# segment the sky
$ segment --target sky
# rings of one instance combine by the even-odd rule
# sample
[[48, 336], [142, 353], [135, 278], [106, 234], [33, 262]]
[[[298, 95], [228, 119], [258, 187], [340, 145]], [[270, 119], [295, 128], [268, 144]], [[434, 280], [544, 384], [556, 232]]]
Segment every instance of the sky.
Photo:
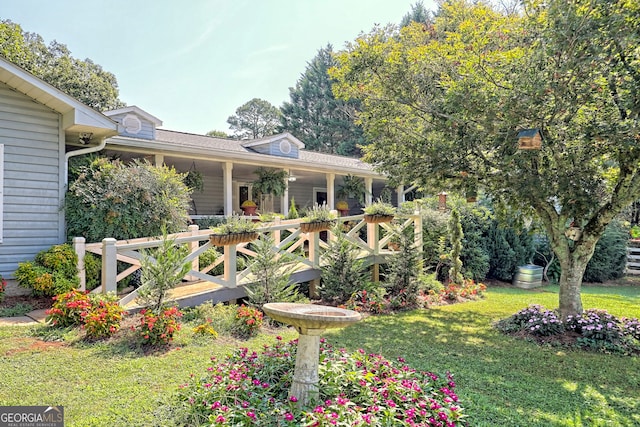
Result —
[[[318, 51], [330, 43], [336, 51], [345, 48], [345, 44], [355, 40], [359, 34], [368, 32], [377, 24], [398, 23], [418, 0], [55, 0], [0, 0], [0, 18], [20, 24], [23, 30], [39, 34], [47, 44], [54, 40], [67, 45], [73, 56], [80, 59], [89, 58], [117, 77], [120, 99], [128, 105], [135, 105], [163, 121], [163, 129], [202, 134], [212, 130], [230, 132], [226, 119], [240, 106], [254, 98], [261, 98], [278, 107], [289, 100], [289, 88], [294, 86]], [[426, 0], [422, 3], [430, 10], [434, 9], [433, 0]]]

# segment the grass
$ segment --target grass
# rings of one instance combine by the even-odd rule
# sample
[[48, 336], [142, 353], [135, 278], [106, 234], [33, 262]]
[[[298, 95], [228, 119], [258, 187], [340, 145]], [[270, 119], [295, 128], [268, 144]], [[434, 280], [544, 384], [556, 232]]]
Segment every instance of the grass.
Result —
[[[557, 304], [557, 288], [546, 287], [541, 290], [530, 291], [511, 288], [490, 288], [484, 300], [392, 315], [371, 317], [351, 327], [325, 333], [329, 341], [352, 350], [359, 348], [381, 354], [390, 359], [401, 356], [416, 369], [455, 373], [457, 390], [472, 426], [640, 426], [640, 359], [576, 351], [554, 347], [543, 347], [500, 334], [490, 326], [493, 321], [506, 317], [534, 302], [553, 309]], [[165, 352], [147, 354], [129, 346], [125, 338], [105, 343], [87, 344], [80, 340], [76, 331], [39, 332], [50, 339], [63, 337], [63, 341], [42, 342], [26, 327], [0, 327], [0, 371], [2, 375], [1, 405], [64, 405], [66, 426], [138, 426], [171, 425], [165, 404], [179, 385], [189, 381], [189, 374], [204, 374], [209, 357], [225, 355], [238, 345], [256, 349], [275, 340], [275, 332], [290, 340], [298, 335], [293, 330], [267, 331], [248, 341], [238, 341], [224, 337], [214, 340], [192, 338], [190, 327], [184, 327], [176, 339], [175, 347]], [[603, 308], [618, 316], [640, 317], [640, 287], [584, 287], [583, 295], [584, 308]]]
[[0, 308], [0, 317], [14, 317], [23, 316], [32, 311], [33, 307], [29, 304], [22, 303], [18, 303], [12, 307], [6, 307]]

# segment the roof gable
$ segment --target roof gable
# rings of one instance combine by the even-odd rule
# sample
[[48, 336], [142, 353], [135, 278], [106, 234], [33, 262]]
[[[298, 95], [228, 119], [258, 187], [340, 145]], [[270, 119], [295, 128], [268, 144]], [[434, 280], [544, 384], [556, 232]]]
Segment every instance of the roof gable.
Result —
[[61, 91], [5, 59], [0, 57], [0, 81], [16, 91], [22, 93], [37, 102], [62, 115], [62, 127], [68, 140], [77, 140], [81, 133], [90, 133], [97, 138], [106, 138], [117, 134], [118, 125], [106, 116]]
[[253, 151], [263, 154], [289, 158], [299, 158], [300, 150], [304, 148], [304, 144], [290, 133], [284, 133], [264, 138], [242, 142], [242, 146]]
[[156, 138], [156, 127], [161, 126], [163, 121], [136, 106], [130, 106], [122, 108], [108, 111], [104, 113], [112, 119], [121, 124], [120, 135], [143, 139], [147, 139], [152, 140]]

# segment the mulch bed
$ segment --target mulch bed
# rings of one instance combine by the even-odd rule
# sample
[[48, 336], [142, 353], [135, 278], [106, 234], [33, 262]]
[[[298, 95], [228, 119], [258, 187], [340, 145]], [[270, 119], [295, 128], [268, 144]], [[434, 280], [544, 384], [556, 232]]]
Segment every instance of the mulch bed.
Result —
[[53, 302], [51, 297], [36, 297], [29, 295], [21, 295], [17, 296], [5, 296], [4, 300], [0, 304], [0, 308], [12, 308], [18, 304], [29, 305], [32, 307], [32, 310], [46, 309], [51, 308]]

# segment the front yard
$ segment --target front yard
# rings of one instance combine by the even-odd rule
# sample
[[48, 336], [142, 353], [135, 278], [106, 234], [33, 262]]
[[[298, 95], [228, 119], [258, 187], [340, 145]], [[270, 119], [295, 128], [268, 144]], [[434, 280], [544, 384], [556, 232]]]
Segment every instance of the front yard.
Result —
[[[501, 334], [491, 326], [492, 322], [504, 318], [533, 303], [551, 308], [557, 305], [557, 288], [550, 286], [531, 291], [505, 287], [489, 287], [483, 300], [391, 315], [372, 316], [349, 328], [325, 333], [326, 338], [337, 347], [382, 354], [390, 361], [402, 356], [412, 368], [437, 372], [451, 371], [455, 377], [462, 406], [471, 426], [621, 426], [640, 425], [640, 358], [593, 353], [554, 347], [542, 347]], [[217, 340], [194, 338], [191, 325], [185, 325], [168, 351], [146, 354], [130, 346], [123, 337], [105, 342], [89, 343], [77, 340], [77, 333], [54, 334], [63, 341], [42, 341], [27, 327], [0, 328], [0, 369], [2, 373], [0, 405], [64, 405], [66, 426], [133, 426], [172, 425], [170, 403], [179, 385], [189, 381], [190, 374], [203, 375], [212, 356], [221, 357], [241, 345], [258, 351], [264, 344], [273, 344], [279, 334], [286, 340], [295, 338], [298, 334], [291, 329], [265, 330], [256, 337], [246, 341], [221, 336]], [[585, 308], [602, 308], [617, 316], [640, 317], [640, 286], [604, 287], [587, 286], [582, 290]], [[52, 336], [39, 326], [37, 336]]]

